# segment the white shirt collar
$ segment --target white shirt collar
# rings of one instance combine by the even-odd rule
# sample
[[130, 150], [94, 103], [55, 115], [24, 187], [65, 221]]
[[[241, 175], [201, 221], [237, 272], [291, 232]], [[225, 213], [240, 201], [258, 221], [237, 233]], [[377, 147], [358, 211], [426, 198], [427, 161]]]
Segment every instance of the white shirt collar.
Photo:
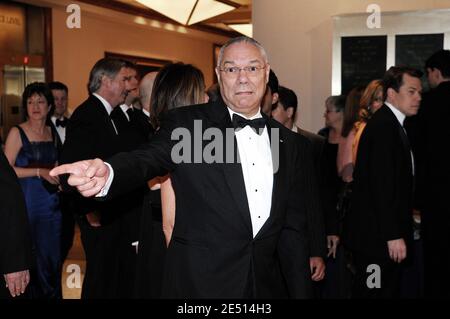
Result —
[[401, 126], [403, 126], [404, 121], [406, 117], [405, 115], [394, 106], [390, 103], [389, 102], [385, 102], [385, 103], [390, 109], [393, 112]]
[[292, 132], [297, 133], [298, 133], [298, 129], [296, 125], [294, 124], [291, 130]]
[[143, 108], [142, 110], [144, 114], [148, 117], [150, 117], [150, 113], [145, 109]]
[[258, 110], [258, 111], [255, 115], [250, 118], [248, 118], [242, 114], [240, 114], [234, 111], [228, 107], [227, 108], [228, 110], [231, 118], [232, 120], [233, 114], [235, 114], [239, 115], [249, 120], [257, 119], [258, 118], [262, 118], [262, 115], [260, 110]]
[[108, 101], [103, 98], [103, 97], [96, 93], [91, 94], [93, 95], [99, 99], [105, 108], [108, 114], [109, 115], [110, 115], [113, 109]]
[[120, 107], [124, 113], [126, 113], [128, 109], [133, 109], [133, 105], [127, 106], [129, 105], [123, 104], [121, 104]]
[[60, 117], [58, 117], [54, 115], [52, 115], [51, 118], [52, 122], [53, 122], [55, 123], [57, 119], [62, 120], [66, 119], [65, 118], [65, 117], [64, 115]]

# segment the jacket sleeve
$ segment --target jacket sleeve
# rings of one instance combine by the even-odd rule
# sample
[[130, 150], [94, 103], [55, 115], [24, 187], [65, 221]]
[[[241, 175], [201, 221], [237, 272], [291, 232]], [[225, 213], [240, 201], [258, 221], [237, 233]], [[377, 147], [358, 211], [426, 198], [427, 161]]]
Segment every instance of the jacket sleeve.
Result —
[[315, 210], [318, 202], [317, 197], [315, 200], [312, 190], [312, 177], [311, 173], [306, 173], [313, 171], [312, 163], [306, 159], [302, 153], [308, 146], [304, 143], [297, 143], [296, 150], [291, 150], [295, 153], [293, 171], [288, 196], [288, 203], [286, 211], [285, 223], [281, 232], [278, 247], [278, 254], [281, 268], [287, 287], [290, 298], [312, 298], [312, 288], [311, 275], [309, 266], [310, 248], [310, 233], [308, 229], [309, 218], [308, 213], [309, 209]]
[[32, 259], [31, 248], [31, 244], [25, 200], [19, 183], [16, 175], [7, 160], [2, 151], [0, 151], [0, 190], [1, 194], [0, 207], [0, 274], [3, 274], [25, 270], [30, 268]]

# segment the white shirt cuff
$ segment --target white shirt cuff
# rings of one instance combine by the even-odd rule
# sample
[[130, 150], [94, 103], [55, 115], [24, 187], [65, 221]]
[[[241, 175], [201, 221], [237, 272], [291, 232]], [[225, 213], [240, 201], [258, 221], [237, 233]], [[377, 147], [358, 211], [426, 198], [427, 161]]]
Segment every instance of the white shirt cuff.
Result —
[[105, 185], [101, 190], [95, 197], [105, 197], [108, 193], [112, 183], [114, 176], [114, 172], [112, 166], [106, 162], [104, 162], [107, 167], [108, 167], [109, 171], [109, 176], [107, 181]]

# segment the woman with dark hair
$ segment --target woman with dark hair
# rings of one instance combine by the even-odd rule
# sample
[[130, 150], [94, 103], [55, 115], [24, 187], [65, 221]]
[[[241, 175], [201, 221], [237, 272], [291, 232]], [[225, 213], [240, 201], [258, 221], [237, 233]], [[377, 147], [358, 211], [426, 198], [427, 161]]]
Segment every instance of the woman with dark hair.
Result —
[[346, 252], [340, 243], [342, 232], [342, 222], [341, 209], [339, 206], [339, 195], [343, 182], [338, 173], [336, 162], [337, 162], [338, 146], [343, 141], [342, 131], [344, 120], [344, 114], [346, 106], [346, 96], [330, 96], [325, 103], [325, 110], [324, 114], [326, 129], [323, 129], [318, 133], [326, 138], [326, 142], [324, 148], [324, 169], [322, 175], [324, 179], [323, 200], [328, 250], [328, 257], [326, 261], [326, 272], [324, 280], [318, 283], [318, 297], [325, 299], [342, 299], [349, 298], [350, 294], [350, 287], [351, 275], [347, 267]]
[[[169, 245], [175, 220], [175, 195], [169, 175], [152, 179], [149, 183], [151, 188], [150, 197], [152, 216], [152, 224], [153, 234], [150, 239], [141, 238], [139, 242], [138, 258], [142, 263], [137, 273], [137, 285], [142, 292], [137, 297], [144, 298], [160, 298], [162, 280], [164, 273], [164, 263], [166, 248]], [[203, 103], [207, 101], [203, 74], [200, 70], [190, 64], [176, 63], [164, 66], [158, 73], [155, 79], [150, 100], [150, 120], [155, 129], [159, 130], [161, 117], [170, 110], [179, 107]], [[150, 287], [144, 287], [146, 282]], [[143, 225], [145, 231], [147, 226]]]
[[[182, 63], [168, 64], [160, 70], [155, 80], [152, 93], [151, 102], [151, 116], [150, 120], [157, 131], [159, 128], [161, 117], [170, 110], [179, 107], [204, 103], [208, 102], [208, 97], [205, 92], [204, 76], [200, 70], [192, 65]], [[169, 245], [175, 220], [175, 195], [168, 175], [160, 179], [161, 187], [162, 220], [163, 224], [163, 230], [167, 245]]]
[[57, 161], [57, 154], [56, 143], [50, 127], [46, 125], [47, 115], [53, 104], [53, 97], [51, 91], [45, 83], [34, 82], [25, 88], [22, 98], [22, 104], [26, 112], [26, 121], [10, 129], [5, 146], [5, 154], [10, 164], [14, 169], [19, 179], [25, 197], [33, 245], [33, 249], [36, 260], [36, 267], [31, 273], [30, 292], [32, 298], [61, 298], [61, 287], [60, 283], [61, 277], [60, 252], [61, 215], [57, 193], [59, 181], [56, 177], [50, 177], [49, 172], [55, 165]]

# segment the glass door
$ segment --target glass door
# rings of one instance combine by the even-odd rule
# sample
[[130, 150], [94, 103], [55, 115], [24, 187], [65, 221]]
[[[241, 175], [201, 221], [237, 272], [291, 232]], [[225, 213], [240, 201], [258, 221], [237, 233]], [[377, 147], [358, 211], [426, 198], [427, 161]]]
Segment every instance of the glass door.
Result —
[[38, 81], [41, 82], [45, 82], [45, 68], [21, 66], [4, 65], [3, 70], [3, 76], [2, 80], [3, 84], [3, 91], [0, 98], [0, 135], [4, 143], [5, 140], [10, 128], [24, 121], [25, 117], [25, 113], [21, 105], [21, 96], [26, 86], [30, 83]]

